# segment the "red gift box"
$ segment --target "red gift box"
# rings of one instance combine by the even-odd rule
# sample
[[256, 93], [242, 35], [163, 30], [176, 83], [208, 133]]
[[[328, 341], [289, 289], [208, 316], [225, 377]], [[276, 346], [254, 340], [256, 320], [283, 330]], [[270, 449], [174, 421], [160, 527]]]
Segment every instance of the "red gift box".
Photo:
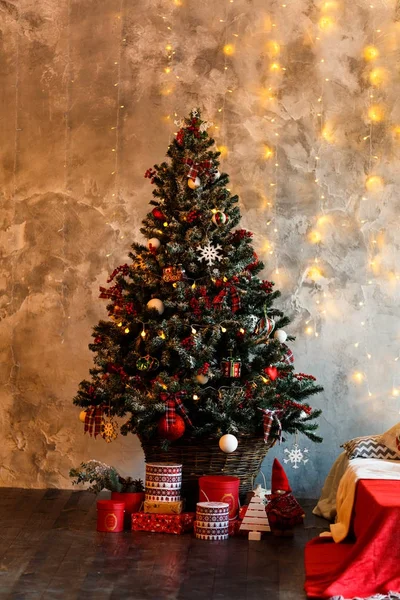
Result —
[[142, 512], [132, 513], [132, 531], [144, 531], [158, 533], [180, 534], [194, 530], [193, 529], [193, 525], [195, 518], [195, 513], [167, 514], [151, 514]]

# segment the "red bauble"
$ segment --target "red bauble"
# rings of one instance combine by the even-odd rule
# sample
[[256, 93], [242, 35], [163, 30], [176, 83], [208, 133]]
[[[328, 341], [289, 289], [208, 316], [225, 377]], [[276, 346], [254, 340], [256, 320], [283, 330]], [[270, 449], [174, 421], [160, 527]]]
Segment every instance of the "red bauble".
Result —
[[152, 211], [153, 216], [157, 219], [166, 221], [165, 220], [166, 218], [165, 216], [160, 209], [156, 207]]
[[163, 416], [160, 420], [157, 427], [158, 433], [161, 438], [166, 440], [173, 441], [178, 439], [183, 436], [186, 428], [184, 419], [177, 414], [175, 416], [175, 421], [172, 425], [171, 423], [167, 431], [166, 416]]
[[268, 367], [264, 370], [266, 374], [267, 374], [271, 381], [274, 381], [278, 376], [278, 371], [276, 367]]

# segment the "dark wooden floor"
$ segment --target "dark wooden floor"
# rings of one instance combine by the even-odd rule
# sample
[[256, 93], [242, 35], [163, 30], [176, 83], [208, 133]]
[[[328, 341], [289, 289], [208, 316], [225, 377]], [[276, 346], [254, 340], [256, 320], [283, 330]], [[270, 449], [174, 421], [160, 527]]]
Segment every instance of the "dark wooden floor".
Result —
[[327, 522], [311, 515], [312, 501], [303, 503], [307, 510], [305, 525], [297, 528], [293, 539], [268, 537], [260, 542], [248, 542], [246, 538], [231, 538], [226, 542], [209, 542], [197, 540], [190, 534], [180, 536], [144, 533], [105, 534], [96, 532], [96, 498], [88, 492], [74, 492], [63, 490], [25, 490], [2, 488], [0, 492], [0, 598], [36, 600], [74, 599], [119, 600], [298, 600], [306, 598], [303, 592], [303, 550], [305, 542], [327, 528]]

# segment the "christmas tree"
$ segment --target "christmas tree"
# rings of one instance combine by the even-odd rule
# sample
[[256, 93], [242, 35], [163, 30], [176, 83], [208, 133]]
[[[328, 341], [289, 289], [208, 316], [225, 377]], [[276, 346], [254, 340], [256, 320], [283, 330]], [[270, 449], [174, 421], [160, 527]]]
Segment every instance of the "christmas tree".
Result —
[[306, 399], [322, 390], [313, 376], [294, 372], [292, 352], [284, 342], [293, 340], [283, 329], [289, 322], [289, 318], [272, 305], [280, 294], [271, 282], [258, 277], [264, 266], [255, 253], [251, 244], [252, 232], [236, 228], [241, 218], [237, 197], [227, 188], [228, 175], [218, 171], [220, 156], [207, 132], [208, 123], [202, 120], [198, 110], [193, 110], [188, 118], [179, 124], [179, 130], [167, 151], [168, 161], [150, 168], [145, 175], [154, 186], [151, 210], [143, 221], [141, 232], [148, 241], [147, 245], [132, 243], [129, 262], [116, 268], [108, 280], [109, 287], [101, 289], [100, 297], [108, 300], [109, 319], [100, 321], [94, 328], [93, 341], [89, 346], [95, 356], [90, 380], [81, 381], [74, 403], [84, 408], [85, 430], [102, 434], [108, 442], [116, 435], [114, 416], [125, 419], [120, 428], [121, 434], [134, 433], [143, 439], [160, 438], [166, 446], [180, 437], [218, 437], [227, 433], [256, 435], [270, 443], [284, 432], [291, 434], [300, 431], [317, 443], [322, 440], [315, 433], [320, 410], [312, 409]]

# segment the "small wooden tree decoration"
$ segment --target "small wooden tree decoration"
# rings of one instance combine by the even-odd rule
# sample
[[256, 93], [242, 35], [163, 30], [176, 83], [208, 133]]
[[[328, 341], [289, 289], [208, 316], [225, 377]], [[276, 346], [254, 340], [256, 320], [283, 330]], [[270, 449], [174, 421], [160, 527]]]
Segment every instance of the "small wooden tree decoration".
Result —
[[254, 492], [254, 495], [251, 499], [248, 507], [240, 527], [239, 531], [249, 531], [248, 539], [252, 541], [261, 541], [261, 532], [267, 532], [271, 531], [263, 500], [261, 496], [261, 487], [259, 484]]

